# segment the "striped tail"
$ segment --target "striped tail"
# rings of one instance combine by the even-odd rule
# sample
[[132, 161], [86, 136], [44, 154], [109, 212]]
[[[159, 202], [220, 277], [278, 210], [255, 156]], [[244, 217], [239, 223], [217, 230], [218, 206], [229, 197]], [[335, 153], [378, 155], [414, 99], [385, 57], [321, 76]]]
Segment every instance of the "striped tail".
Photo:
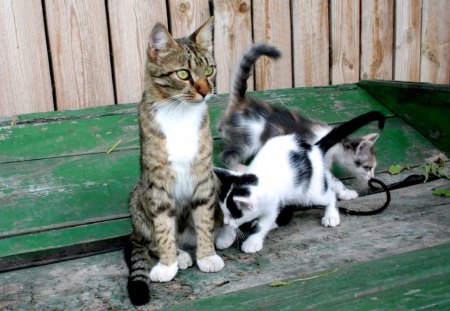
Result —
[[150, 259], [147, 245], [139, 243], [132, 239], [125, 248], [125, 259], [129, 268], [129, 275], [127, 287], [131, 302], [135, 305], [142, 305], [148, 303], [150, 299], [149, 285], [150, 281], [149, 277], [150, 269]]
[[334, 128], [325, 136], [314, 145], [320, 146], [319, 147], [324, 154], [332, 147], [357, 130], [363, 126], [373, 121], [378, 121], [378, 125], [381, 130], [384, 126], [385, 119], [384, 115], [380, 112], [376, 111], [371, 111], [369, 112], [354, 118]]
[[239, 101], [239, 99], [244, 98], [248, 87], [247, 82], [251, 72], [252, 67], [259, 57], [264, 55], [276, 59], [281, 56], [281, 52], [276, 48], [272, 46], [265, 44], [255, 44], [246, 51], [243, 56], [238, 66], [234, 75], [232, 84], [230, 92], [232, 102], [235, 100]]

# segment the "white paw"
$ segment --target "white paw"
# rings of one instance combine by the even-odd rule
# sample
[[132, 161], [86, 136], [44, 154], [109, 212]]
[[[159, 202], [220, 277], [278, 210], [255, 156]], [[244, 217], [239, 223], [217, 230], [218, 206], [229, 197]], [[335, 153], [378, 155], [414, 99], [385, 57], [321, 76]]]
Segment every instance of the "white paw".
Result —
[[208, 256], [203, 258], [204, 259], [197, 259], [197, 264], [200, 270], [204, 272], [217, 272], [221, 270], [224, 266], [224, 262], [222, 258], [219, 256], [215, 254], [215, 255]]
[[346, 189], [337, 193], [337, 195], [338, 199], [343, 200], [349, 200], [354, 199], [358, 197], [358, 193], [354, 190], [350, 190]]
[[191, 257], [190, 254], [182, 250], [179, 250], [179, 254], [177, 258], [178, 262], [178, 268], [183, 270], [188, 268], [193, 265], [193, 262]]
[[158, 262], [152, 269], [150, 273], [150, 279], [154, 282], [167, 282], [172, 280], [175, 276], [178, 270], [178, 263], [176, 262], [173, 264], [169, 265], [165, 265]]
[[322, 225], [325, 227], [334, 227], [340, 224], [340, 218], [338, 214], [336, 215], [325, 215], [322, 219]]
[[236, 237], [236, 233], [235, 229], [228, 226], [226, 226], [222, 228], [221, 227], [217, 235], [217, 237], [215, 243], [217, 249], [225, 249], [231, 246], [234, 242]]
[[255, 238], [251, 236], [242, 244], [241, 250], [246, 253], [253, 253], [257, 252], [261, 250], [263, 246], [263, 241], [259, 238]]

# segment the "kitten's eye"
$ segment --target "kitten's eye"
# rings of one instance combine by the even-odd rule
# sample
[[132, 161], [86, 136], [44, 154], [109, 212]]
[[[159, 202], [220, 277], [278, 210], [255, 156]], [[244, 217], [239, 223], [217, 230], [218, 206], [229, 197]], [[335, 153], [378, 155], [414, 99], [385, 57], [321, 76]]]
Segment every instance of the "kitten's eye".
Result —
[[188, 70], [183, 69], [181, 70], [176, 71], [176, 74], [179, 79], [184, 80], [188, 80], [190, 78], [190, 74]]
[[373, 168], [370, 166], [363, 166], [363, 167], [365, 170], [369, 171]]
[[214, 67], [212, 66], [208, 66], [205, 71], [205, 75], [207, 76], [211, 76], [214, 72]]

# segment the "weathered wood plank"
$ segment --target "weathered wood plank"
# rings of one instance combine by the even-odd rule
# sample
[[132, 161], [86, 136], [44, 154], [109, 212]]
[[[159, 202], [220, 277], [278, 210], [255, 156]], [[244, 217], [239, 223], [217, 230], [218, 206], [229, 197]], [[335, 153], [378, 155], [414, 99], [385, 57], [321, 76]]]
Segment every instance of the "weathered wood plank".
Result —
[[[214, 14], [215, 18], [214, 41], [214, 50], [217, 69], [216, 88], [218, 93], [227, 93], [230, 91], [229, 86], [234, 68], [244, 52], [252, 43], [252, 37], [251, 0], [214, 0]], [[248, 84], [249, 90], [253, 90], [253, 80], [249, 79]]]
[[396, 2], [395, 21], [395, 67], [395, 72], [394, 76], [395, 80], [410, 81], [419, 81], [420, 77], [420, 55], [421, 33], [422, 0], [399, 0]]
[[109, 105], [115, 103], [114, 96], [108, 37], [108, 28], [106, 15], [105, 2], [100, 0], [86, 0], [72, 1], [67, 0], [63, 1], [45, 1], [46, 14], [48, 29], [48, 34], [55, 87], [56, 101], [58, 110], [81, 108], [102, 105]]
[[188, 35], [195, 31], [197, 28], [207, 21], [210, 15], [209, 12], [209, 4], [208, 0], [168, 0], [168, 6], [170, 14], [171, 28], [171, 32], [174, 37], [183, 37]]
[[388, 80], [392, 79], [393, 73], [393, 40], [394, 42], [393, 32], [394, 2], [390, 0], [363, 0], [361, 4], [362, 19], [361, 28], [361, 52], [360, 61], [361, 79], [381, 79]]
[[0, 84], [0, 117], [34, 112], [53, 111], [53, 100], [44, 24], [44, 19], [41, 1], [35, 0], [31, 1], [23, 0], [8, 0], [0, 2], [0, 72], [2, 77]]
[[360, 65], [359, 49], [360, 49], [360, 0], [341, 1], [337, 0], [332, 0], [330, 9], [331, 13], [331, 43], [332, 49], [331, 54], [331, 83], [335, 84], [350, 83], [359, 81]]
[[326, 0], [296, 0], [292, 2], [292, 23], [293, 57], [294, 87], [306, 86], [321, 86], [330, 84], [329, 57], [330, 38], [328, 1]]
[[144, 71], [147, 58], [147, 50], [150, 32], [154, 24], [159, 21], [167, 25], [167, 14], [165, 1], [138, 1], [134, 0], [118, 1], [109, 1], [107, 7], [108, 11], [110, 35], [111, 39], [111, 49], [113, 62], [116, 99], [118, 104], [140, 102], [144, 83]]
[[265, 57], [256, 62], [255, 67], [255, 89], [260, 90], [271, 89], [292, 88], [292, 66], [291, 43], [291, 20], [290, 3], [287, 1], [253, 0], [253, 30], [255, 42], [263, 42], [274, 45], [282, 52], [282, 56], [279, 60], [275, 61]]
[[450, 23], [450, 1], [429, 0], [423, 2], [422, 33], [421, 64], [420, 82], [424, 82], [441, 83], [446, 84], [450, 83]]

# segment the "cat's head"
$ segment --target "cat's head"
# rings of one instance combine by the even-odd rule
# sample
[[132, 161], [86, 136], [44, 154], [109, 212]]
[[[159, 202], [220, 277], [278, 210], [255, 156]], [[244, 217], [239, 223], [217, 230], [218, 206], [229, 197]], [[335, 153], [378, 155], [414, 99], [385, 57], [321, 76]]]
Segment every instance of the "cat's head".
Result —
[[251, 192], [252, 188], [258, 184], [258, 177], [253, 174], [245, 174], [224, 169], [218, 168], [214, 168], [214, 172], [220, 181], [220, 188], [218, 189], [219, 199], [219, 204], [223, 214], [225, 225], [230, 226], [236, 229], [240, 226], [253, 220], [259, 216], [258, 206], [256, 201], [253, 197]]
[[202, 102], [213, 94], [214, 85], [216, 73], [216, 68], [212, 53], [213, 49], [213, 26], [214, 18], [212, 17], [189, 36], [184, 38], [174, 39], [165, 26], [160, 23], [156, 23], [153, 28], [150, 35], [148, 50], [147, 75], [153, 94], [153, 97], [159, 100], [170, 99], [194, 103]]
[[367, 181], [375, 176], [375, 170], [377, 163], [376, 153], [375, 152], [373, 146], [380, 135], [376, 133], [375, 133], [353, 138], [349, 138], [343, 141], [344, 150], [347, 158], [346, 163], [346, 169], [350, 171], [356, 178], [363, 181]]

